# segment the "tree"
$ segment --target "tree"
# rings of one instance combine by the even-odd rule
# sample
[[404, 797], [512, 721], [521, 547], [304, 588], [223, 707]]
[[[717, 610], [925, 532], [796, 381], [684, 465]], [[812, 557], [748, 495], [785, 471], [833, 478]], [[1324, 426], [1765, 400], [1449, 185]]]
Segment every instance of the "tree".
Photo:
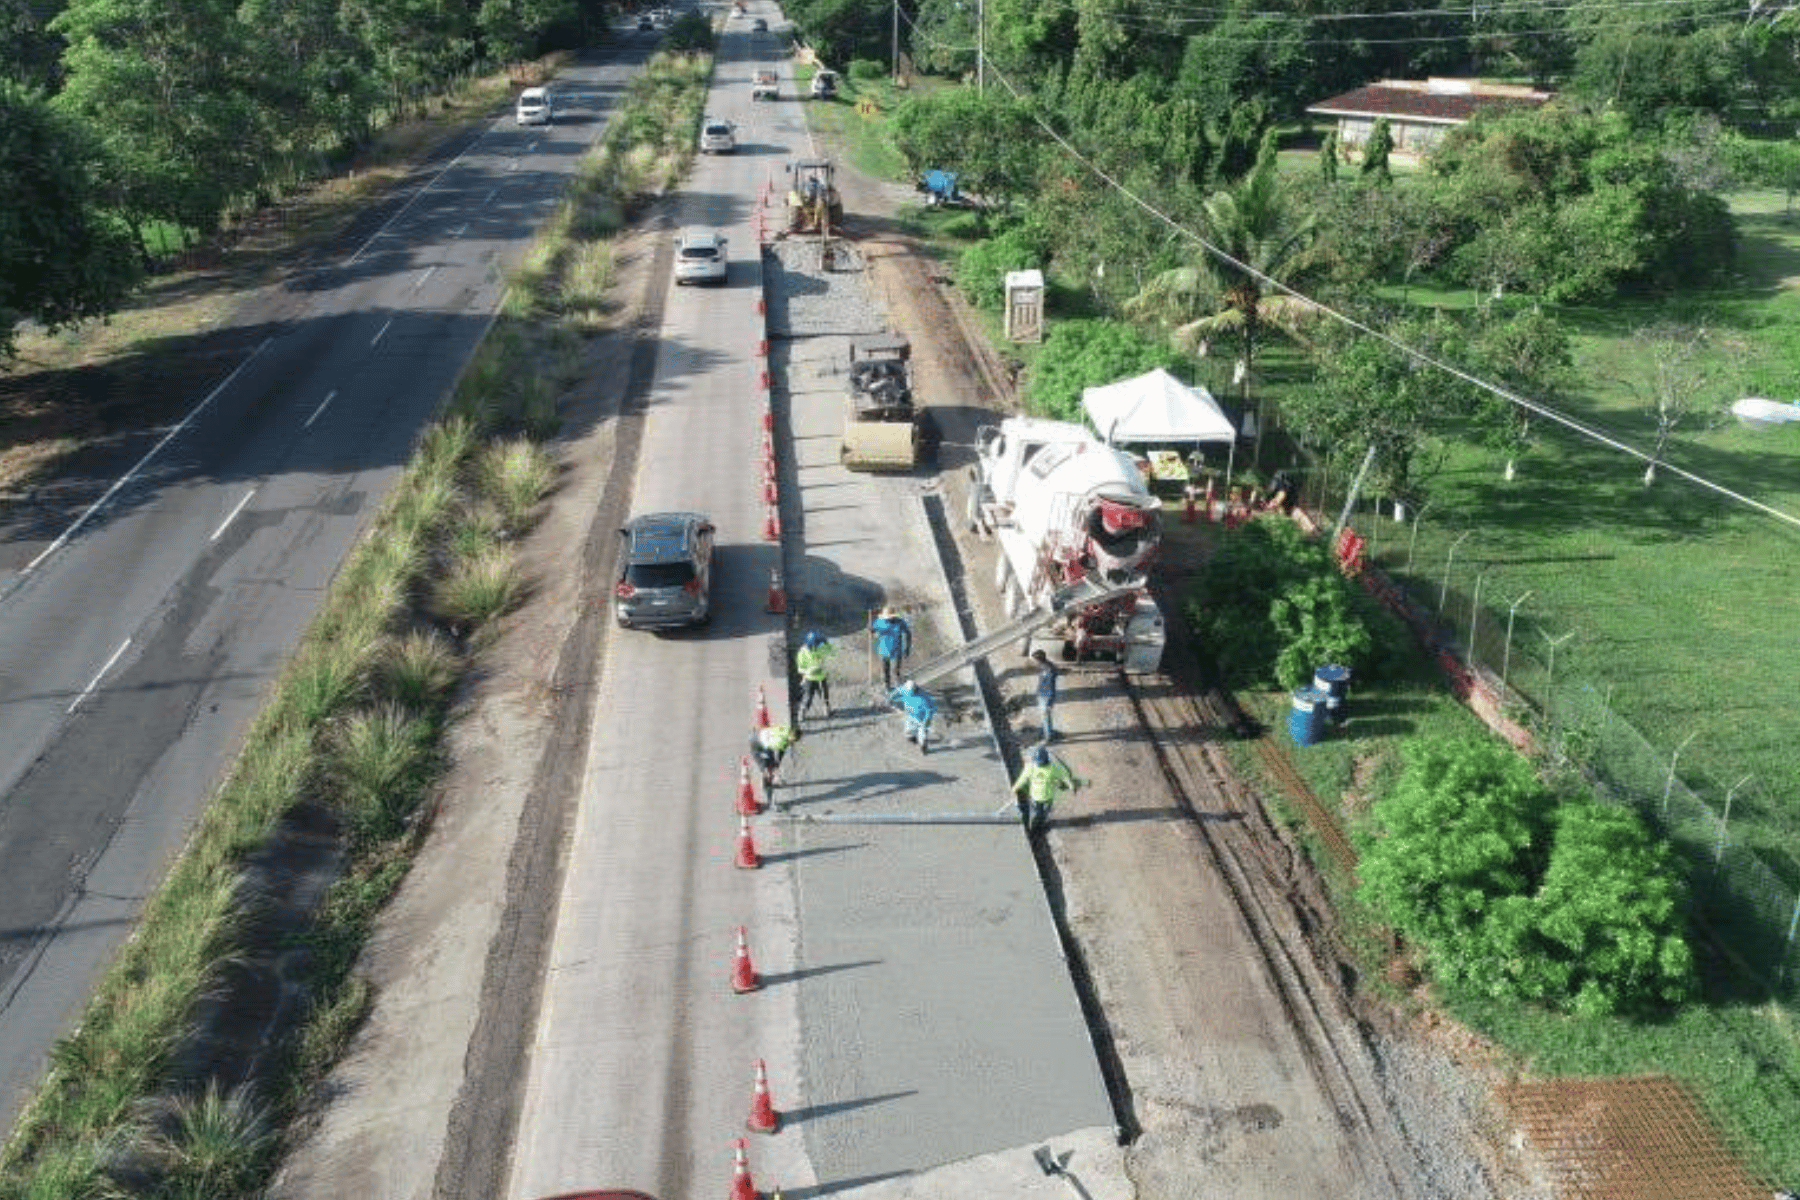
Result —
[[1647, 486], [1654, 482], [1657, 464], [1663, 460], [1669, 442], [1676, 429], [1696, 407], [1705, 408], [1709, 387], [1716, 385], [1719, 369], [1714, 336], [1703, 324], [1690, 325], [1668, 322], [1639, 329], [1634, 336], [1642, 352], [1636, 360], [1648, 368], [1648, 379], [1638, 387], [1645, 410], [1655, 424], [1651, 461], [1645, 468], [1643, 483]]
[[1533, 111], [1477, 117], [1448, 135], [1428, 160], [1435, 196], [1455, 234], [1451, 265], [1455, 276], [1490, 293], [1516, 287], [1559, 302], [1590, 299], [1628, 288], [1656, 291], [1703, 284], [1724, 277], [1735, 259], [1735, 230], [1723, 200], [1687, 185], [1662, 150], [1617, 114], [1592, 115], [1551, 104]]
[[1329, 187], [1336, 184], [1338, 177], [1338, 133], [1333, 128], [1322, 137], [1319, 153], [1319, 161], [1322, 181]]
[[19, 320], [32, 319], [51, 329], [112, 312], [129, 292], [139, 275], [131, 241], [125, 227], [100, 211], [93, 176], [93, 150], [68, 122], [58, 117], [39, 96], [0, 78], [0, 195], [5, 195], [5, 218], [0, 220], [0, 363], [11, 359], [16, 351], [15, 330]]
[[1392, 183], [1390, 156], [1395, 147], [1390, 124], [1386, 117], [1376, 118], [1363, 150], [1360, 171], [1363, 176], [1381, 183]]
[[159, 219], [181, 228], [210, 232], [230, 203], [256, 193], [272, 156], [271, 113], [257, 100], [262, 62], [226, 0], [189, 0], [174, 6], [155, 0], [74, 0], [51, 24], [51, 30], [67, 39], [64, 62], [68, 78], [54, 106], [85, 123], [103, 143], [105, 204], [122, 213], [136, 230]]
[[489, 54], [498, 61], [510, 64], [522, 62], [538, 53], [549, 30], [574, 21], [577, 15], [575, 0], [481, 0], [475, 19], [476, 28]]
[[954, 169], [959, 175], [959, 189], [971, 193], [1003, 209], [1030, 190], [1040, 162], [1040, 131], [1026, 106], [999, 89], [982, 92], [964, 88], [906, 99], [895, 113], [891, 126], [895, 144], [916, 176], [932, 168]]
[[[1159, 273], [1127, 305], [1127, 311], [1163, 324], [1176, 348], [1192, 351], [1207, 339], [1224, 336], [1234, 340], [1237, 350], [1235, 377], [1247, 412], [1251, 399], [1251, 376], [1256, 356], [1272, 330], [1294, 335], [1315, 315], [1314, 305], [1275, 288], [1270, 279], [1298, 288], [1317, 265], [1313, 243], [1315, 220], [1289, 204], [1278, 179], [1275, 137], [1267, 134], [1253, 171], [1235, 186], [1211, 194], [1197, 213], [1198, 233], [1204, 244], [1190, 264]], [[1265, 422], [1257, 421], [1257, 447]]]

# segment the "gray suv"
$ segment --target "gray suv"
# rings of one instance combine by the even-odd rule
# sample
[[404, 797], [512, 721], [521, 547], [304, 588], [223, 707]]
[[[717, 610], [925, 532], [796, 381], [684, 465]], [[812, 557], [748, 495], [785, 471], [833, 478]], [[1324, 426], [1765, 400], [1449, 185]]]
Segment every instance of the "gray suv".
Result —
[[621, 541], [617, 580], [614, 590], [616, 620], [621, 627], [663, 627], [704, 624], [710, 617], [711, 564], [715, 529], [707, 515], [693, 512], [672, 512], [637, 516], [619, 531]]

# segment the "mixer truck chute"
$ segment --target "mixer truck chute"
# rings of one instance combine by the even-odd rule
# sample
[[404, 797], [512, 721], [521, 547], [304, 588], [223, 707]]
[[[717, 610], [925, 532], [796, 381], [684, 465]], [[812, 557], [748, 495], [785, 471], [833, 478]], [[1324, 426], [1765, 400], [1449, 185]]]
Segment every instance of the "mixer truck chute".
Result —
[[1160, 548], [1162, 503], [1151, 494], [1134, 460], [1077, 424], [1020, 417], [978, 431], [978, 462], [971, 474], [969, 523], [997, 543], [996, 584], [1005, 598], [1009, 616], [1027, 624], [1035, 611], [1044, 617], [1025, 637], [1025, 650], [1040, 646], [1068, 660], [1111, 657], [1130, 673], [1158, 669], [1165, 637], [1162, 614], [1150, 593], [1148, 573]]

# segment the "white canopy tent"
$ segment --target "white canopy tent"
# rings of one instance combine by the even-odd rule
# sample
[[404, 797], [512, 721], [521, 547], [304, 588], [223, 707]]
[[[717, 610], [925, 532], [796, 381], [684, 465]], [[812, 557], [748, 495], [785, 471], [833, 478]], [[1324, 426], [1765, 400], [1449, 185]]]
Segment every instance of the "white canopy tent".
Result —
[[1160, 367], [1140, 376], [1083, 390], [1083, 406], [1098, 433], [1110, 446], [1122, 443], [1224, 443], [1228, 446], [1227, 484], [1231, 478], [1238, 430], [1204, 387], [1186, 385]]

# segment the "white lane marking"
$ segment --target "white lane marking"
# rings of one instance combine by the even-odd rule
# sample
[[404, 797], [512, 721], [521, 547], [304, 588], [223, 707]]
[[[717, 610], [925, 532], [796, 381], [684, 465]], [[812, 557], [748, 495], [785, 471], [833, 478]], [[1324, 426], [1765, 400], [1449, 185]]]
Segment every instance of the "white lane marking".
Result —
[[518, 165], [518, 159], [508, 160], [508, 163], [506, 169], [509, 172], [516, 170]]
[[232, 522], [242, 511], [256, 493], [257, 489], [253, 487], [238, 503], [211, 534], [209, 541], [216, 542]]
[[497, 194], [498, 188], [490, 191], [483, 201], [484, 206], [485, 205], [491, 204]]
[[378, 344], [393, 323], [393, 319], [391, 317], [381, 328], [371, 340], [370, 345], [372, 347]]
[[304, 424], [302, 428], [309, 428], [325, 410], [336, 394], [336, 389], [329, 391]]
[[42, 562], [64, 546], [73, 536], [178, 435], [186, 429], [193, 421], [273, 340], [267, 338], [201, 401], [147, 453], [135, 465], [116, 481], [49, 545], [36, 556], [20, 573], [20, 577], [27, 576]]
[[88, 683], [86, 687], [66, 709], [66, 714], [72, 714], [96, 688], [101, 680], [119, 659], [132, 642], [128, 636], [120, 645]]
[[426, 269], [414, 284], [411, 290], [416, 293], [438, 268], [435, 265]]
[[465, 233], [468, 228], [468, 224], [465, 223], [452, 232], [451, 236], [456, 237], [460, 237]]
[[478, 148], [485, 139], [485, 133], [429, 180], [386, 222], [343, 264], [347, 267], [354, 264], [374, 242], [384, 236], [392, 225], [402, 217], [422, 197], [434, 188], [442, 177]]

